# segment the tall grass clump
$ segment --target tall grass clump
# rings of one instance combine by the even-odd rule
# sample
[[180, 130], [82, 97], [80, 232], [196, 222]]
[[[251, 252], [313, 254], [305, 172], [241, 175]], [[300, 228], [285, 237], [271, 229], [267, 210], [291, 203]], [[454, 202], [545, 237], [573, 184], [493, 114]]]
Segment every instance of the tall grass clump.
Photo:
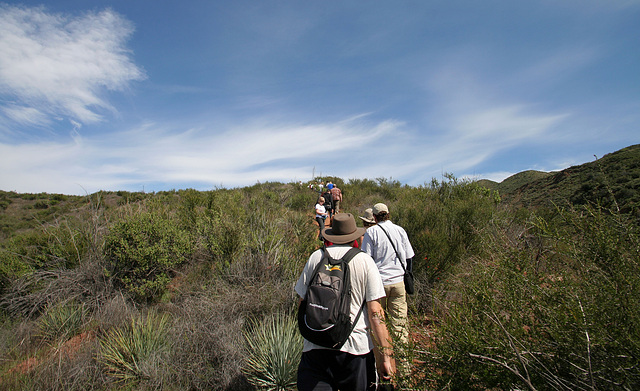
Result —
[[441, 286], [439, 290], [441, 325], [438, 329], [437, 350], [424, 356], [425, 367], [438, 368], [431, 377], [439, 386], [454, 389], [484, 388], [546, 390], [638, 389], [640, 385], [640, 368], [637, 364], [640, 352], [640, 238], [637, 223], [627, 216], [590, 206], [558, 211], [556, 216], [545, 218], [532, 216], [526, 225], [517, 224], [510, 218], [497, 219], [484, 239], [486, 250], [468, 258], [456, 268], [456, 273]]
[[132, 386], [140, 384], [154, 388], [160, 388], [168, 377], [168, 359], [171, 353], [171, 343], [169, 337], [169, 316], [151, 314], [144, 318], [132, 318], [129, 323], [110, 329], [100, 340], [100, 348], [98, 360], [109, 376], [115, 378], [116, 382], [125, 385]]
[[274, 391], [296, 390], [297, 371], [302, 351], [302, 345], [303, 341], [297, 327], [297, 323], [294, 317], [290, 315], [272, 315], [260, 321], [256, 320], [252, 321], [244, 334], [247, 351], [243, 370], [249, 382], [259, 389]]

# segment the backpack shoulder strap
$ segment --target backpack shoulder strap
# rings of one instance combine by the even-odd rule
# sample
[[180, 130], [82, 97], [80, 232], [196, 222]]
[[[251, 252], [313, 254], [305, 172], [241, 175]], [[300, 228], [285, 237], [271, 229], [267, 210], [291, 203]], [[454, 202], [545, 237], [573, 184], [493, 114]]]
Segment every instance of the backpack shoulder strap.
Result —
[[325, 261], [325, 260], [329, 263], [335, 262], [328, 252], [325, 244], [324, 246], [320, 249], [321, 251], [321, 258], [317, 265], [315, 267], [310, 279], [307, 282], [307, 287], [312, 282], [313, 278], [320, 270]]
[[348, 263], [349, 262], [350, 262], [353, 257], [362, 251], [358, 248], [352, 247], [342, 258], [343, 261]]
[[[342, 259], [347, 264], [359, 253], [363, 251], [358, 248], [353, 247], [342, 257]], [[365, 298], [357, 314], [352, 323], [349, 335], [352, 333], [366, 305], [366, 298]]]

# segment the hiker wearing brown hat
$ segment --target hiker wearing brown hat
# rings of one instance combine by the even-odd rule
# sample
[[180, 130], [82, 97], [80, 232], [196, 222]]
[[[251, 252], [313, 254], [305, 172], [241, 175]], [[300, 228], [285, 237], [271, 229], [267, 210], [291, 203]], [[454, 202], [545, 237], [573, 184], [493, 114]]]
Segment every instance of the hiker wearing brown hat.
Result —
[[387, 205], [378, 202], [372, 209], [375, 220], [377, 224], [367, 229], [362, 242], [362, 250], [373, 258], [379, 270], [385, 290], [386, 297], [381, 302], [389, 318], [393, 335], [398, 338], [401, 343], [406, 344], [408, 340], [407, 319], [407, 304], [404, 280], [405, 269], [412, 270], [410, 261], [415, 255], [405, 230], [389, 220], [390, 215]]
[[[311, 342], [305, 338], [301, 360], [299, 365], [297, 386], [300, 391], [323, 389], [362, 390], [375, 390], [376, 378], [376, 369], [382, 379], [389, 380], [395, 369], [395, 362], [391, 356], [392, 350], [391, 340], [384, 319], [384, 312], [380, 301], [384, 296], [384, 289], [378, 269], [370, 256], [358, 250], [348, 264], [351, 297], [350, 318], [355, 324], [345, 343], [338, 349], [327, 348]], [[295, 287], [295, 291], [301, 298], [305, 298], [310, 281], [317, 267], [323, 260], [324, 250], [334, 259], [340, 259], [352, 249], [356, 240], [364, 234], [364, 228], [357, 227], [353, 215], [348, 213], [342, 213], [334, 216], [333, 226], [322, 229], [321, 234], [325, 241], [333, 243], [331, 246], [317, 250], [311, 254]]]

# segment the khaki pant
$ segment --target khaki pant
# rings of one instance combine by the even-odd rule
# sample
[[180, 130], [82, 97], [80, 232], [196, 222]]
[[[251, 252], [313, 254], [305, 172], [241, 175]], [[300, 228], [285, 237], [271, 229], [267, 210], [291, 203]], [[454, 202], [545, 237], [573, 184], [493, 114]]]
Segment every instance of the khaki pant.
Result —
[[390, 331], [396, 341], [406, 344], [408, 343], [407, 314], [408, 310], [407, 306], [405, 286], [403, 280], [402, 282], [384, 286], [386, 297], [381, 300], [381, 303], [385, 311], [385, 315], [389, 321], [391, 327]]

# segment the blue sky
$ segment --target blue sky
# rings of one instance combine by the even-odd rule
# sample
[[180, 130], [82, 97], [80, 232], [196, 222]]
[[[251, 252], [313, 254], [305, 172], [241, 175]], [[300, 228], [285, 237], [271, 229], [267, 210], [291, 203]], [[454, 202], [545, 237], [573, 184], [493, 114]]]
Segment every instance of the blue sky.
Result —
[[154, 191], [191, 188], [202, 190], [252, 185], [260, 181], [309, 181], [313, 174], [337, 176], [344, 179], [389, 178], [411, 185], [421, 185], [450, 172], [458, 177], [486, 178], [498, 181], [523, 170], [553, 171], [584, 163], [640, 141], [640, 0], [486, 1], [244, 1], [53, 0], [46, 3], [29, 1], [0, 3], [0, 189], [9, 191], [84, 194], [102, 190]]

